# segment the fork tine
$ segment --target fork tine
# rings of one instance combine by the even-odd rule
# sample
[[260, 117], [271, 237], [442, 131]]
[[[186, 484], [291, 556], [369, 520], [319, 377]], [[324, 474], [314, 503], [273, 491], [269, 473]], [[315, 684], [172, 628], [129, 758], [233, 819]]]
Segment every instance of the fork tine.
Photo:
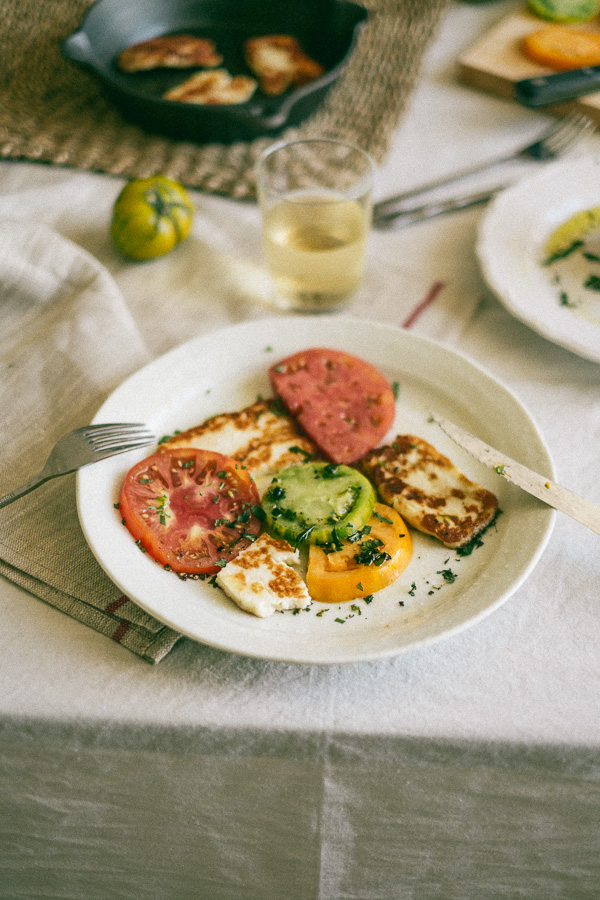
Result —
[[154, 435], [148, 431], [142, 432], [124, 432], [116, 434], [99, 437], [87, 441], [93, 448], [104, 448], [118, 446], [128, 441], [147, 443], [155, 439]]
[[117, 442], [112, 444], [100, 445], [94, 445], [92, 449], [98, 457], [115, 455], [133, 449], [141, 448], [155, 442], [153, 436], [152, 438], [126, 442]]
[[92, 440], [96, 436], [106, 435], [120, 433], [124, 431], [143, 430], [148, 431], [147, 426], [142, 423], [104, 423], [96, 425], [90, 425], [80, 430], [82, 434]]
[[556, 153], [563, 152], [567, 147], [587, 131], [591, 130], [596, 126], [589, 118], [583, 114], [571, 114], [563, 120], [562, 124], [546, 141], [547, 147]]
[[137, 448], [155, 442], [156, 438], [146, 426], [140, 423], [108, 423], [99, 425], [93, 425], [82, 429], [82, 434], [96, 454], [110, 454], [124, 450]]

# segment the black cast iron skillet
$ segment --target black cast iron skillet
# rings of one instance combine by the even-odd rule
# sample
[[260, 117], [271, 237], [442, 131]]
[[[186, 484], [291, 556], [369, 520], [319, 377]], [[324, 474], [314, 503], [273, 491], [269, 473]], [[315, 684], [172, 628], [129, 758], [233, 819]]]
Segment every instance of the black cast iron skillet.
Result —
[[[61, 44], [65, 56], [89, 69], [100, 79], [107, 94], [126, 118], [149, 131], [200, 143], [214, 142], [225, 143], [252, 139], [262, 135], [275, 135], [287, 127], [297, 125], [315, 110], [340, 75], [355, 45], [358, 32], [367, 19], [366, 9], [351, 0], [98, 0], [88, 10], [79, 27]], [[174, 102], [161, 99], [164, 92], [190, 75], [191, 69], [161, 70], [131, 74], [120, 72], [114, 63], [118, 55], [127, 46], [161, 35], [174, 33], [188, 33], [213, 39], [224, 58], [223, 66], [232, 74], [249, 74], [243, 55], [244, 41], [250, 37], [271, 34], [290, 34], [299, 40], [304, 50], [324, 66], [325, 74], [307, 85], [277, 97], [268, 97], [258, 90], [247, 103], [228, 106], [213, 106]]]

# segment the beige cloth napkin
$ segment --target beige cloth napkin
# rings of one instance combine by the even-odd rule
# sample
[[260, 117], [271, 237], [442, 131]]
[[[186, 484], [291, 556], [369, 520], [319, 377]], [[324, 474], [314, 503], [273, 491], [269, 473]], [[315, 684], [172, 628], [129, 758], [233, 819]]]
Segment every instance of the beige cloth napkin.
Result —
[[[101, 264], [81, 248], [44, 226], [8, 221], [0, 225], [0, 357], [2, 368], [0, 383], [0, 491], [2, 495], [25, 482], [42, 467], [53, 445], [63, 434], [90, 421], [106, 396], [127, 376], [149, 360], [148, 353], [117, 286]], [[26, 590], [111, 638], [151, 662], [158, 662], [172, 647], [180, 635], [155, 620], [121, 594], [96, 561], [83, 536], [76, 512], [75, 475], [68, 475], [49, 482], [0, 511], [0, 573]]]

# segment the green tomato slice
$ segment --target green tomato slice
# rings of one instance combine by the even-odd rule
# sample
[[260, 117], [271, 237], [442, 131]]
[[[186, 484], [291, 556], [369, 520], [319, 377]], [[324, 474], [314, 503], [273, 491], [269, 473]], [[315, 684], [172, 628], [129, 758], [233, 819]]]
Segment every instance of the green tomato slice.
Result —
[[374, 488], [365, 476], [350, 467], [333, 463], [314, 462], [289, 466], [276, 476], [262, 498], [262, 507], [266, 516], [266, 526], [272, 534], [285, 539], [294, 546], [301, 543], [326, 544], [339, 540], [344, 540], [364, 526], [371, 516], [376, 500]]

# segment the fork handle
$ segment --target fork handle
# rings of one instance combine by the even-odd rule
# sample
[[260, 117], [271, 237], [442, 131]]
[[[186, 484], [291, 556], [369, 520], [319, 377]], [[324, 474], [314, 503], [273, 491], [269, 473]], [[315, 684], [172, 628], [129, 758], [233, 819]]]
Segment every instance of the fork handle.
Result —
[[486, 160], [480, 163], [423, 184], [397, 195], [375, 203], [373, 207], [373, 217], [374, 221], [396, 212], [406, 200], [458, 181], [462, 179], [497, 165], [513, 160], [518, 154], [512, 152], [506, 155]]
[[5, 495], [0, 498], [0, 509], [10, 504], [21, 497], [29, 493], [46, 481], [55, 476], [45, 473], [43, 470], [24, 484]]
[[505, 185], [494, 189], [454, 198], [447, 200], [428, 203], [415, 208], [391, 212], [373, 219], [373, 227], [384, 227], [392, 223], [401, 227], [441, 215], [450, 212], [464, 209], [489, 202], [498, 193], [503, 190]]

